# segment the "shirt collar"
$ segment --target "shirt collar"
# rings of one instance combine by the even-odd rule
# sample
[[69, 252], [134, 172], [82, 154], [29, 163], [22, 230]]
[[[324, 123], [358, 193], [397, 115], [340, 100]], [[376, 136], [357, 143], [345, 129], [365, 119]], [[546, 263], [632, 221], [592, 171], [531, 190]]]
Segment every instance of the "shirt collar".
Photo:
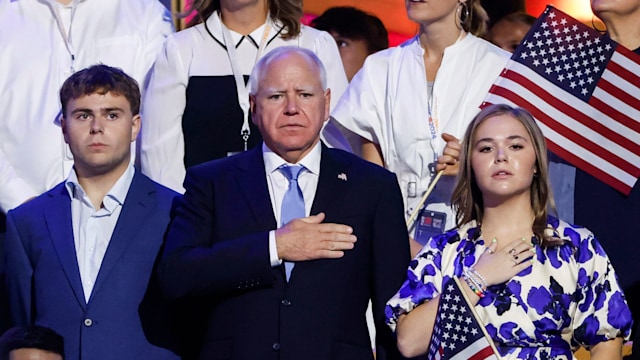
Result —
[[[130, 163], [125, 171], [108, 192], [103, 199], [103, 206], [111, 213], [117, 205], [123, 205], [133, 179], [135, 172], [134, 166]], [[69, 173], [69, 175], [65, 182], [65, 186], [71, 198], [74, 199], [82, 200], [85, 195], [84, 191], [79, 183], [75, 169]]]
[[[270, 27], [267, 44], [271, 42], [275, 37], [279, 36], [283, 25], [278, 21], [274, 22], [269, 15], [267, 17], [266, 22], [248, 35], [254, 40], [257, 45], [262, 40], [263, 32], [266, 25]], [[206, 20], [206, 25], [210, 33], [216, 40], [222, 44], [224, 44], [224, 38], [222, 32], [222, 26], [226, 27], [221, 20], [219, 11], [214, 11]], [[230, 29], [229, 31], [236, 46], [244, 36]]]
[[274, 152], [263, 142], [262, 146], [263, 158], [264, 160], [266, 173], [270, 174], [277, 170], [284, 165], [302, 165], [310, 172], [316, 175], [319, 175], [320, 168], [321, 150], [322, 149], [320, 140], [310, 152], [296, 164], [287, 163], [287, 162]]

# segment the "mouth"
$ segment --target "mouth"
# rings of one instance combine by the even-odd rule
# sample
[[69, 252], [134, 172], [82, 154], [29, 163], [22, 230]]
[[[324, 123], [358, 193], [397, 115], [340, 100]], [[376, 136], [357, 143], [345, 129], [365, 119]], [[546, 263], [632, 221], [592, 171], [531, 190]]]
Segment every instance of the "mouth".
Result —
[[498, 177], [496, 178], [506, 177], [512, 175], [511, 173], [505, 170], [499, 170], [492, 174], [492, 177]]

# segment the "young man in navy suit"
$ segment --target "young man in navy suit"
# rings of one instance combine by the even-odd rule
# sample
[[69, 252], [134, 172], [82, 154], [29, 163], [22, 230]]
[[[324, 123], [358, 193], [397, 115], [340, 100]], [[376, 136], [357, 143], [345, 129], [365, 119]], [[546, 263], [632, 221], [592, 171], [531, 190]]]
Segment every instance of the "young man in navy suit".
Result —
[[170, 348], [167, 313], [157, 290], [153, 269], [170, 216], [170, 210], [176, 193], [152, 181], [135, 169], [131, 162], [130, 144], [135, 140], [140, 128], [140, 92], [136, 81], [118, 69], [103, 65], [96, 65], [73, 74], [63, 85], [59, 93], [63, 111], [62, 132], [74, 158], [74, 167], [67, 179], [49, 191], [9, 212], [7, 218], [6, 273], [12, 319], [16, 325], [25, 326], [33, 324], [49, 327], [63, 336], [65, 341], [65, 359], [178, 359]]
[[[183, 304], [192, 301], [203, 304], [199, 316], [204, 323], [202, 342], [197, 349], [199, 359], [373, 360], [365, 315], [368, 301], [372, 300], [377, 336], [377, 360], [399, 358], [393, 336], [384, 324], [384, 304], [402, 283], [409, 259], [408, 236], [404, 220], [402, 200], [396, 177], [386, 170], [343, 151], [327, 148], [319, 139], [320, 130], [329, 116], [330, 91], [327, 87], [323, 65], [312, 52], [296, 47], [281, 47], [270, 52], [259, 60], [250, 77], [250, 99], [252, 119], [262, 133], [264, 144], [247, 152], [196, 166], [188, 170], [185, 182], [186, 193], [176, 209], [176, 215], [169, 229], [166, 248], [159, 269], [161, 286], [167, 295]], [[291, 215], [299, 207], [298, 216]]]

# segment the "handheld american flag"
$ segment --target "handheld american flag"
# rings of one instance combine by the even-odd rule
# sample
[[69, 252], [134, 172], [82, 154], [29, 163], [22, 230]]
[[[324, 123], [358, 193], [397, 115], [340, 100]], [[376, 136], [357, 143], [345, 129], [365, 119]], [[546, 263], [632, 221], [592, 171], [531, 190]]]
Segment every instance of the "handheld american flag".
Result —
[[500, 359], [496, 354], [494, 345], [479, 322], [473, 308], [469, 306], [468, 301], [460, 288], [457, 278], [453, 277], [446, 282], [440, 297], [436, 319], [427, 357], [429, 359], [471, 360], [492, 359]]
[[553, 7], [548, 6], [529, 31], [490, 90], [483, 106], [498, 103], [504, 103], [525, 108], [535, 117], [546, 138], [549, 149], [567, 161], [625, 194], [629, 194], [640, 174], [640, 56], [634, 53]]

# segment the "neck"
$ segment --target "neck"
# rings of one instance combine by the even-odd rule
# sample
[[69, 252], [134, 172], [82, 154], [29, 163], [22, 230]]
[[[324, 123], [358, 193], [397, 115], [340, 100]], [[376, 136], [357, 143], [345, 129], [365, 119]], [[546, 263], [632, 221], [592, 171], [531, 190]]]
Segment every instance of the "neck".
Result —
[[502, 202], [498, 205], [493, 206], [489, 205], [485, 205], [483, 212], [482, 227], [483, 238], [488, 241], [494, 237], [498, 239], [498, 248], [500, 248], [513, 240], [523, 237], [529, 238], [532, 233], [534, 214], [530, 204], [529, 194], [527, 192], [526, 196], [522, 196]]
[[63, 5], [67, 5], [71, 3], [73, 1], [71, 0], [55, 0], [59, 3]]
[[640, 48], [640, 26], [638, 26], [638, 19], [640, 14], [634, 14], [634, 16], [628, 15], [630, 16], [619, 17], [614, 20], [616, 21], [606, 21], [608, 35], [612, 38], [612, 39], [630, 50], [635, 50]]
[[421, 24], [421, 27], [419, 37], [420, 44], [424, 51], [423, 57], [426, 69], [427, 81], [434, 81], [436, 75], [441, 63], [446, 48], [454, 44], [462, 37], [467, 35], [456, 28], [453, 32], [450, 26], [444, 27], [439, 24], [433, 24], [429, 26]]
[[221, 1], [221, 10], [220, 10], [222, 21], [228, 29], [243, 35], [248, 35], [256, 29], [263, 25], [266, 21], [268, 13], [267, 3], [262, 1], [256, 1], [249, 4], [238, 5], [233, 3], [235, 1]]
[[80, 168], [76, 167], [75, 169], [78, 181], [89, 198], [95, 209], [100, 209], [102, 206], [102, 202], [107, 193], [111, 190], [120, 177], [123, 175], [129, 164], [124, 164], [127, 166], [121, 166], [114, 170], [105, 173], [87, 172], [84, 171]]
[[461, 30], [456, 27], [449, 25], [450, 24], [445, 25], [439, 22], [428, 24], [420, 24], [420, 29], [419, 36], [420, 44], [425, 51], [425, 56], [432, 57], [442, 57], [446, 48], [456, 43], [456, 42], [461, 36]]

